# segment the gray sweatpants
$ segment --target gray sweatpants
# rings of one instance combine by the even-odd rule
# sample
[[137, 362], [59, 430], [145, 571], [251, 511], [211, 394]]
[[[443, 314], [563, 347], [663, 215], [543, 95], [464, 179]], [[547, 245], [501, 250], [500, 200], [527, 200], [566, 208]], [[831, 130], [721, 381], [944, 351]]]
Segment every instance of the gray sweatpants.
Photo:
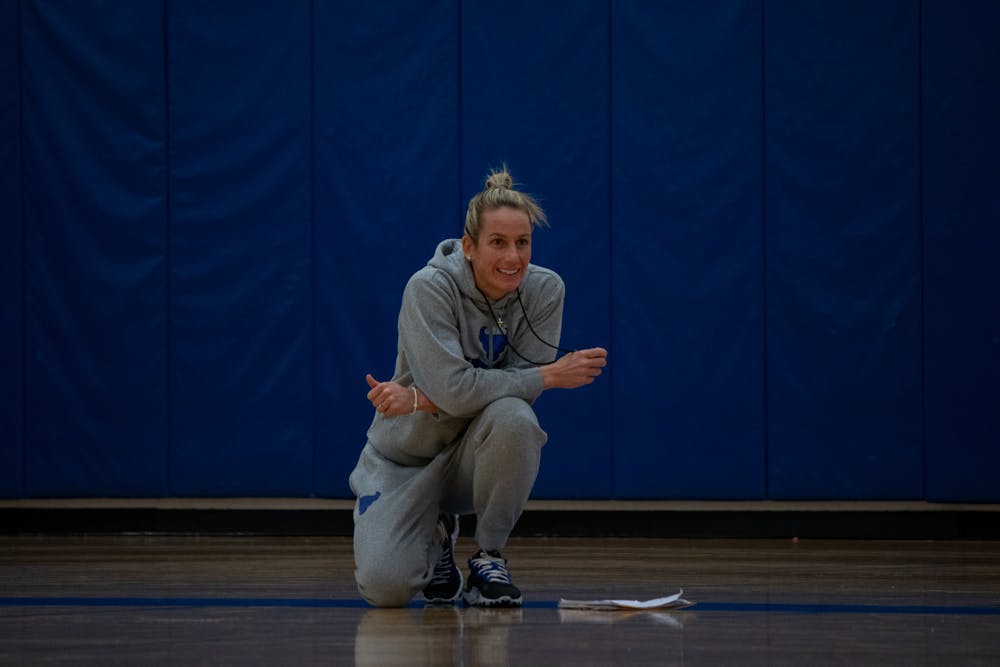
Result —
[[428, 584], [442, 549], [434, 534], [440, 512], [477, 515], [476, 543], [486, 550], [502, 549], [527, 501], [538, 472], [541, 448], [548, 439], [528, 402], [517, 398], [502, 398], [488, 405], [470, 424], [462, 438], [441, 451], [429, 464], [422, 466], [402, 466], [387, 459], [367, 443], [350, 478], [350, 486], [357, 498], [354, 511], [354, 546], [356, 583], [363, 598], [375, 606], [403, 606]]

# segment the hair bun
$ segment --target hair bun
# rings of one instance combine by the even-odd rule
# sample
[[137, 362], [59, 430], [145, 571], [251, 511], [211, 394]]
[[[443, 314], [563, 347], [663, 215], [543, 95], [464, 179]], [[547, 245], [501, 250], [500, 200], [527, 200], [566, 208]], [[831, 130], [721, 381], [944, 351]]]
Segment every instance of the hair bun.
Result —
[[487, 190], [492, 189], [512, 189], [513, 185], [513, 180], [506, 167], [498, 171], [497, 170], [491, 171], [490, 175], [487, 177], [485, 186]]

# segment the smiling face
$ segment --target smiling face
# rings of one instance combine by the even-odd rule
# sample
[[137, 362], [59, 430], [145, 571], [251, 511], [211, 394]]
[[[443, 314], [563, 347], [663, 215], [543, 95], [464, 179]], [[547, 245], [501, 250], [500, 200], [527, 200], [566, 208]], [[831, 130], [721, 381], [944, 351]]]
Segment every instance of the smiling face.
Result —
[[482, 213], [478, 240], [474, 242], [468, 235], [463, 236], [462, 241], [464, 254], [471, 259], [476, 286], [493, 301], [497, 300], [519, 287], [531, 258], [531, 237], [532, 227], [528, 214], [516, 209], [504, 206]]

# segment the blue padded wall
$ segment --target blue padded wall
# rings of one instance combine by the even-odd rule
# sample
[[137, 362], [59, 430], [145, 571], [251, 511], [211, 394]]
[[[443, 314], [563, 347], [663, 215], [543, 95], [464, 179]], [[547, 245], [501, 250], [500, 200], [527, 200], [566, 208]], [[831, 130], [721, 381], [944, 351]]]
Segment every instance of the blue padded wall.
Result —
[[[461, 161], [463, 203], [482, 189], [488, 168], [506, 162], [526, 191], [537, 194], [552, 226], [534, 233], [532, 262], [558, 271], [567, 285], [561, 346], [571, 349], [610, 345], [608, 150], [608, 8], [606, 2], [565, 0], [553, 3], [515, 2], [504, 4], [504, 19], [497, 22], [495, 6], [473, 3], [463, 5], [461, 37], [462, 144]], [[610, 377], [606, 376], [591, 386], [570, 391], [555, 390], [544, 393], [536, 404], [540, 421], [549, 435], [535, 492], [535, 497], [604, 496], [611, 494]]]
[[989, 1], [954, 3], [936, 1], [924, 3], [923, 40], [924, 158], [926, 426], [927, 450], [926, 470], [928, 498], [937, 500], [1000, 501], [1000, 312], [1000, 202], [997, 185], [1000, 172], [1000, 93], [995, 85], [1000, 64], [1000, 5]]
[[81, 3], [22, 3], [23, 11], [23, 186], [26, 254], [25, 423], [26, 451], [24, 490], [31, 496], [98, 495], [161, 495], [166, 493], [166, 414], [164, 373], [166, 348], [164, 172], [162, 5], [121, 0], [107, 3], [99, 14]]
[[768, 491], [771, 498], [921, 498], [923, 493], [921, 421], [920, 330], [921, 321], [918, 144], [918, 8], [910, 1], [857, 2], [768, 3], [765, 21], [766, 186]]
[[320, 495], [350, 496], [346, 478], [356, 461], [373, 414], [367, 399], [366, 372], [381, 380], [390, 379], [395, 365], [397, 318], [403, 289], [409, 276], [429, 261], [439, 240], [461, 234], [457, 176], [458, 74], [457, 8], [454, 2], [440, 1], [387, 8], [379, 3], [316, 3], [315, 28], [315, 143], [316, 367], [316, 488]]
[[613, 283], [615, 496], [632, 498], [760, 498], [766, 493], [764, 471], [761, 213], [761, 78], [760, 9], [756, 3], [737, 0], [709, 5], [650, 5], [638, 2], [614, 3], [613, 207], [612, 277]]
[[312, 481], [311, 299], [310, 88], [309, 10], [306, 4], [172, 2], [167, 3], [167, 85], [170, 145], [170, 320], [171, 490], [177, 495], [296, 495], [310, 488]]
[[401, 289], [443, 238], [460, 235], [466, 206], [491, 167], [506, 162], [525, 189], [539, 196], [553, 224], [535, 235], [533, 260], [560, 272], [567, 284], [563, 347], [608, 346], [609, 371], [591, 387], [543, 393], [536, 406], [548, 435], [536, 498], [905, 499], [1000, 502], [1000, 206], [997, 202], [1000, 9], [987, 0], [917, 0], [672, 3], [599, 0], [507, 3], [501, 8], [470, 2], [292, 3], [137, 0], [82, 3], [0, 1], [0, 496], [350, 496], [347, 482], [372, 415], [364, 375], [392, 375]]
[[0, 451], [0, 497], [17, 497], [23, 495], [23, 452], [22, 341], [22, 244], [20, 146], [19, 8], [17, 0], [3, 0], [0, 4], [0, 433], [4, 433]]

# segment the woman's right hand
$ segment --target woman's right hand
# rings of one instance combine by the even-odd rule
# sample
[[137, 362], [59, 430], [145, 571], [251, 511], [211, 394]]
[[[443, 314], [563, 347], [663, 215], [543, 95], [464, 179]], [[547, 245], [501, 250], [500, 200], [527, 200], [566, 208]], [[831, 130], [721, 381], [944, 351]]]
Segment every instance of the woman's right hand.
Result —
[[575, 351], [565, 355], [553, 363], [540, 367], [544, 389], [557, 388], [572, 389], [592, 383], [602, 372], [603, 367], [607, 365], [607, 349], [598, 347]]
[[366, 374], [366, 382], [370, 388], [367, 397], [377, 411], [387, 417], [391, 417], [409, 415], [419, 411], [436, 414], [438, 409], [423, 392], [414, 386], [405, 387], [395, 382], [388, 381], [384, 382], [377, 381], [371, 374]]

